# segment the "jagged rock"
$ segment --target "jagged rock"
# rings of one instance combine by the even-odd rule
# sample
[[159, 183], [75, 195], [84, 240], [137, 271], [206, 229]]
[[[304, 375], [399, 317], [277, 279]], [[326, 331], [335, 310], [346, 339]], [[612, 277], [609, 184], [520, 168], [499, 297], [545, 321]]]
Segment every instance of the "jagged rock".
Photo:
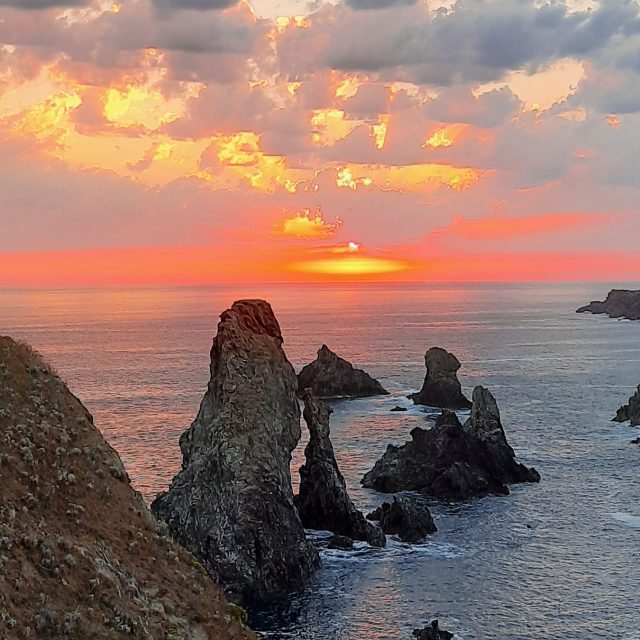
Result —
[[438, 620], [432, 620], [429, 626], [421, 630], [417, 629], [413, 631], [413, 636], [418, 640], [451, 640], [455, 635], [445, 630], [440, 629]]
[[407, 411], [407, 409], [406, 407], [402, 407], [398, 405], [389, 410], [392, 412], [403, 412]]
[[0, 336], [0, 637], [10, 640], [28, 640], [36, 637], [108, 640], [127, 637], [137, 639], [199, 638], [203, 640], [250, 640], [256, 637], [235, 618], [232, 609], [194, 557], [171, 540], [165, 525], [155, 521], [140, 495], [132, 488], [120, 458], [94, 425], [92, 416], [44, 361], [27, 346]]
[[352, 364], [337, 355], [326, 346], [322, 345], [317, 354], [317, 359], [303, 368], [298, 375], [298, 387], [301, 394], [306, 388], [311, 388], [316, 396], [320, 398], [351, 397], [356, 398], [389, 394], [378, 381], [362, 370], [354, 368]]
[[401, 497], [403, 498], [394, 497], [392, 503], [385, 502], [373, 512], [367, 515], [368, 519], [378, 521], [383, 532], [388, 535], [397, 535], [402, 542], [416, 543], [424, 539], [426, 535], [436, 532], [437, 529], [428, 507], [421, 501], [415, 498]]
[[614, 289], [609, 292], [605, 301], [593, 301], [589, 304], [578, 309], [577, 313], [589, 312], [595, 314], [606, 314], [612, 318], [626, 318], [632, 320], [640, 320], [640, 290], [618, 290]]
[[303, 525], [308, 529], [325, 530], [357, 540], [364, 540], [373, 546], [384, 547], [387, 541], [382, 530], [368, 522], [363, 515], [353, 504], [348, 494], [344, 479], [338, 468], [330, 438], [329, 420], [332, 409], [325, 403], [315, 398], [311, 390], [307, 388], [304, 392], [304, 410], [303, 414], [309, 430], [310, 438], [305, 450], [306, 463], [300, 468], [300, 488], [295, 500]]
[[235, 599], [241, 602], [266, 601], [303, 584], [319, 564], [317, 550], [306, 540], [303, 527], [294, 505], [290, 474], [291, 453], [300, 439], [300, 409], [296, 395], [297, 383], [294, 370], [284, 354], [280, 328], [269, 304], [260, 300], [243, 300], [236, 303], [222, 314], [211, 352], [210, 380], [197, 417], [180, 439], [183, 458], [182, 469], [173, 480], [168, 492], [159, 494], [152, 505], [153, 512], [167, 523], [173, 536], [195, 555], [215, 580]]
[[635, 394], [630, 397], [628, 404], [619, 408], [616, 415], [613, 420], [617, 422], [623, 422], [630, 421], [632, 426], [640, 426], [640, 385], [639, 385]]
[[384, 455], [364, 477], [361, 483], [366, 487], [389, 493], [410, 490], [420, 491], [425, 495], [448, 500], [462, 500], [494, 494], [509, 494], [508, 484], [522, 482], [538, 482], [540, 477], [536, 470], [517, 463], [513, 449], [507, 444], [496, 403], [490, 392], [482, 387], [475, 387], [473, 394], [473, 405], [470, 417], [463, 428], [454, 412], [446, 410], [438, 418], [434, 427], [428, 430], [417, 427], [411, 431], [412, 440], [401, 447], [389, 445]]
[[334, 534], [329, 540], [328, 547], [329, 549], [348, 550], [353, 550], [354, 542], [350, 537]]
[[457, 377], [457, 372], [462, 365], [454, 355], [439, 347], [435, 347], [428, 350], [425, 355], [425, 363], [427, 370], [426, 376], [421, 390], [417, 393], [409, 396], [416, 404], [449, 409], [466, 409], [471, 407], [471, 403], [464, 395]]

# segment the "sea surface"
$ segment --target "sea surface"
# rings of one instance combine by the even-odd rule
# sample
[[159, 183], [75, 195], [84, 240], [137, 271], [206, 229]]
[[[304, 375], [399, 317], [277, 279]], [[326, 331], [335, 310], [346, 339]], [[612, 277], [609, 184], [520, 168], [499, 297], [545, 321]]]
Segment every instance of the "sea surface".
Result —
[[[460, 639], [504, 640], [593, 639], [640, 640], [640, 447], [629, 443], [640, 431], [610, 420], [640, 382], [640, 323], [574, 313], [576, 307], [604, 296], [613, 285], [634, 287], [634, 283], [556, 284], [261, 286], [168, 289], [0, 290], [0, 333], [27, 340], [46, 357], [94, 415], [95, 422], [122, 457], [135, 486], [149, 499], [167, 486], [180, 465], [178, 436], [193, 421], [208, 380], [209, 351], [220, 313], [238, 298], [261, 297], [270, 301], [283, 329], [286, 353], [297, 369], [313, 359], [322, 342], [377, 378], [393, 393], [388, 397], [336, 402], [332, 419], [332, 436], [339, 464], [357, 505], [367, 512], [386, 497], [360, 487], [359, 480], [391, 442], [402, 444], [414, 426], [430, 426], [436, 412], [412, 406], [405, 396], [422, 385], [425, 349], [438, 345], [455, 353], [463, 364], [459, 377], [468, 396], [476, 383], [486, 385], [497, 397], [509, 441], [523, 463], [537, 467], [543, 478], [540, 484], [514, 486], [510, 497], [490, 497], [459, 505], [431, 504], [438, 531], [423, 544], [410, 546], [391, 540], [387, 550], [371, 550], [360, 544], [356, 552], [322, 551], [323, 567], [308, 587], [279, 606], [251, 613], [252, 626], [272, 639], [321, 640], [411, 639], [411, 630], [436, 617]], [[296, 483], [304, 440], [294, 454], [292, 469]], [[405, 413], [389, 412], [397, 403], [410, 409]]]

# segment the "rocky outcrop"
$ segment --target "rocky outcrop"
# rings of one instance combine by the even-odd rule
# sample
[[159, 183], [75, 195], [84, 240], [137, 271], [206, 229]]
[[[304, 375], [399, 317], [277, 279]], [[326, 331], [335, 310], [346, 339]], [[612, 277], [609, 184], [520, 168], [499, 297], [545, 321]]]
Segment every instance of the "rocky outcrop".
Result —
[[211, 352], [210, 382], [193, 425], [179, 438], [183, 457], [182, 469], [173, 480], [168, 491], [157, 496], [152, 506], [153, 512], [167, 523], [173, 536], [196, 556], [212, 577], [235, 599], [241, 602], [266, 601], [304, 583], [318, 565], [318, 553], [306, 539], [303, 527], [293, 502], [290, 473], [291, 453], [300, 439], [300, 410], [296, 395], [297, 383], [294, 370], [284, 354], [279, 325], [268, 303], [260, 300], [245, 300], [236, 303], [222, 314]]
[[425, 363], [427, 370], [426, 376], [421, 390], [417, 393], [410, 396], [415, 404], [451, 409], [470, 409], [471, 403], [464, 395], [457, 377], [457, 372], [462, 365], [454, 355], [439, 347], [435, 347], [428, 350], [425, 355]]
[[368, 522], [363, 515], [353, 504], [347, 492], [345, 481], [338, 467], [330, 438], [329, 420], [332, 409], [325, 403], [315, 398], [311, 390], [307, 388], [304, 392], [304, 410], [303, 414], [309, 430], [310, 438], [305, 450], [306, 463], [300, 468], [300, 486], [299, 493], [296, 497], [296, 503], [303, 525], [308, 529], [325, 530], [357, 540], [363, 540], [376, 547], [385, 547], [386, 541], [383, 531]]
[[427, 505], [415, 498], [401, 497], [403, 498], [394, 497], [392, 503], [385, 502], [373, 512], [367, 515], [368, 519], [378, 521], [383, 532], [389, 535], [397, 535], [400, 541], [410, 543], [416, 543], [423, 540], [427, 535], [438, 531]]
[[578, 313], [589, 312], [595, 314], [606, 314], [612, 318], [624, 318], [632, 320], [640, 320], [640, 290], [620, 290], [614, 289], [609, 292], [605, 301], [593, 301], [588, 305], [582, 307], [577, 310]]
[[0, 637], [13, 640], [30, 640], [34, 638], [68, 638], [104, 640], [124, 637], [141, 639], [198, 638], [205, 640], [248, 640], [256, 637], [238, 621], [243, 611], [226, 603], [223, 596], [194, 557], [172, 541], [166, 526], [156, 521], [137, 492], [131, 486], [122, 462], [94, 425], [90, 414], [44, 361], [29, 348], [8, 338], [0, 338]]
[[298, 375], [298, 387], [301, 394], [306, 388], [311, 388], [314, 394], [320, 398], [329, 398], [346, 397], [357, 398], [389, 394], [378, 381], [362, 370], [354, 368], [352, 364], [337, 355], [326, 346], [322, 345], [317, 354], [317, 359], [303, 368]]
[[412, 440], [401, 447], [389, 445], [384, 455], [364, 477], [361, 483], [366, 487], [389, 493], [408, 490], [420, 491], [425, 495], [452, 501], [462, 500], [494, 494], [509, 494], [508, 485], [521, 482], [538, 482], [540, 477], [535, 469], [526, 467], [516, 461], [513, 449], [508, 445], [501, 423], [497, 405], [491, 393], [482, 387], [475, 387], [473, 394], [473, 405], [470, 416], [463, 428], [455, 413], [445, 410], [438, 418], [434, 427], [428, 430], [417, 427], [411, 431]]
[[413, 630], [413, 636], [418, 640], [451, 640], [455, 635], [445, 630], [440, 629], [438, 620], [432, 620], [429, 626], [421, 630]]
[[630, 421], [631, 426], [640, 426], [640, 386], [638, 386], [637, 391], [629, 398], [629, 402], [618, 409], [617, 413], [613, 420], [617, 422], [625, 422]]
[[329, 539], [327, 548], [331, 549], [344, 550], [350, 551], [353, 550], [354, 544], [353, 539], [349, 537], [335, 534]]

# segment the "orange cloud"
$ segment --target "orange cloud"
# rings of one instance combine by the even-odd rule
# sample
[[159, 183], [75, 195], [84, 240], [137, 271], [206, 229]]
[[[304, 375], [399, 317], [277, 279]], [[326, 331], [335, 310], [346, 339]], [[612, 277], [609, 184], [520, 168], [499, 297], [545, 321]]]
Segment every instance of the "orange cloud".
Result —
[[335, 224], [328, 223], [324, 220], [322, 212], [318, 209], [313, 215], [309, 209], [305, 209], [302, 213], [297, 213], [293, 216], [285, 220], [277, 226], [277, 232], [287, 237], [292, 237], [300, 239], [320, 239], [333, 237], [342, 226], [342, 220], [337, 218]]
[[480, 219], [466, 219], [461, 216], [454, 216], [452, 223], [447, 227], [435, 230], [431, 236], [454, 236], [469, 239], [496, 239], [548, 233], [563, 231], [578, 227], [600, 223], [605, 220], [605, 215], [590, 213], [561, 213], [559, 214], [547, 214], [514, 218], [509, 218], [498, 215]]

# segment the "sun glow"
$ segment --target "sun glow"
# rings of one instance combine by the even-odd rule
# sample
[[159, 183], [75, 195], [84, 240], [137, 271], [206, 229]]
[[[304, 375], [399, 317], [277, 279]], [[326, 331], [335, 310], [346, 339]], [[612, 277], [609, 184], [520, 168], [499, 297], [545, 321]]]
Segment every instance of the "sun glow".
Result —
[[355, 275], [353, 276], [396, 273], [406, 271], [409, 267], [408, 263], [400, 260], [349, 254], [339, 258], [326, 258], [301, 262], [293, 264], [291, 268], [295, 271], [318, 274], [342, 276]]

